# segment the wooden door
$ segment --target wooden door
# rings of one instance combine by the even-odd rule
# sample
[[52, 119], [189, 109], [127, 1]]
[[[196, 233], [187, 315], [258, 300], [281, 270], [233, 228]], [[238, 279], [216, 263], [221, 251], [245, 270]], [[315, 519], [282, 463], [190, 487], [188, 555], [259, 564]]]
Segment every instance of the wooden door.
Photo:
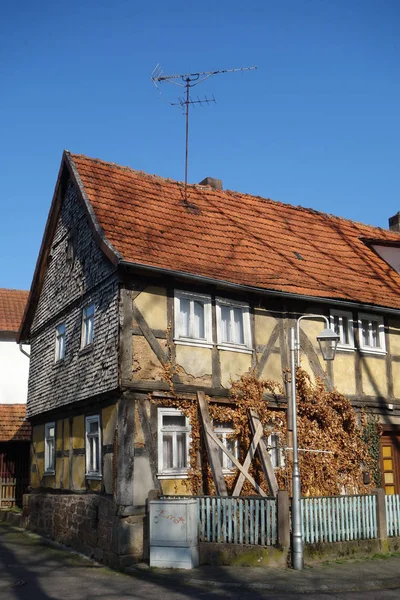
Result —
[[400, 436], [395, 434], [383, 433], [380, 442], [381, 468], [382, 478], [382, 487], [384, 488], [387, 495], [400, 494]]

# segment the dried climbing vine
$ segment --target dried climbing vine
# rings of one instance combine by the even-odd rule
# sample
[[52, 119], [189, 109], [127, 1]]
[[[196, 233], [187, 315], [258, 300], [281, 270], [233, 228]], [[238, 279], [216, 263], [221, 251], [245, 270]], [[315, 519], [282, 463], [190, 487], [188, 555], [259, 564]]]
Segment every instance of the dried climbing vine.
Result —
[[[303, 495], [335, 495], [343, 493], [366, 493], [379, 484], [379, 426], [377, 422], [362, 415], [360, 419], [348, 400], [337, 391], [327, 391], [319, 378], [314, 383], [304, 370], [298, 368], [296, 377], [297, 393], [299, 462]], [[291, 452], [286, 450], [287, 432], [286, 411], [268, 407], [268, 398], [274, 398], [283, 393], [282, 387], [275, 381], [258, 379], [252, 371], [243, 375], [233, 383], [229, 392], [231, 404], [212, 402], [207, 398], [211, 420], [229, 424], [239, 445], [239, 460], [243, 462], [252, 438], [248, 416], [248, 409], [256, 410], [263, 425], [265, 437], [273, 432], [278, 435], [284, 457], [283, 466], [275, 470], [280, 489], [290, 489], [292, 468]], [[180, 368], [170, 361], [163, 365], [164, 376], [169, 385], [171, 395], [162, 401], [163, 405], [177, 407], [188, 417], [191, 427], [190, 464], [187, 483], [188, 491], [194, 495], [215, 495], [215, 488], [201, 429], [197, 402], [179, 396], [176, 392], [173, 380]], [[248, 470], [259, 485], [268, 493], [268, 486], [257, 455]], [[227, 474], [225, 478], [229, 494], [233, 490], [238, 474], [236, 469], [233, 474]], [[257, 493], [246, 479], [241, 495], [252, 495]], [[364, 484], [363, 471], [372, 473], [372, 482]], [[303, 450], [324, 451], [320, 452], [304, 452]]]

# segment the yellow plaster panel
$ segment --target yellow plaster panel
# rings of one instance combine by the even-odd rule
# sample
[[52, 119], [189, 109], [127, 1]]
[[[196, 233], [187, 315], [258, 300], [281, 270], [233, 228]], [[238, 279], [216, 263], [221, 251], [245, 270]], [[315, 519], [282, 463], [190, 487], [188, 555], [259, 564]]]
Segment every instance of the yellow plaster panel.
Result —
[[83, 448], [85, 444], [84, 445], [85, 427], [84, 416], [80, 415], [73, 418], [73, 425], [72, 429], [73, 441], [73, 448]]
[[117, 414], [117, 405], [115, 404], [102, 409], [102, 426], [103, 430], [102, 435], [102, 442], [105, 446], [113, 443], [116, 426]]
[[341, 393], [348, 395], [352, 395], [356, 394], [355, 362], [355, 352], [350, 352], [345, 354], [337, 353], [333, 362], [334, 386]]
[[36, 452], [44, 452], [44, 438], [45, 426], [43, 425], [37, 425], [39, 426], [34, 426], [32, 432], [32, 439], [34, 446]]
[[65, 450], [69, 450], [69, 433], [70, 429], [69, 420], [67, 417], [65, 420], [64, 418], [64, 448]]
[[64, 460], [64, 467], [62, 484], [62, 488], [65, 489], [69, 489], [70, 487], [69, 467], [69, 459], [68, 457], [64, 457], [63, 462]]
[[142, 422], [140, 414], [139, 407], [138, 403], [135, 403], [135, 422], [134, 439], [135, 447], [144, 447], [145, 443], [144, 433], [143, 431]]
[[72, 469], [72, 489], [77, 490], [81, 490], [86, 488], [85, 475], [85, 456], [73, 456]]
[[55, 468], [56, 473], [54, 487], [56, 488], [60, 488], [61, 486], [60, 481], [62, 474], [62, 470], [64, 458], [56, 458], [56, 470]]
[[261, 309], [255, 309], [255, 343], [258, 345], [262, 345], [267, 344], [272, 333], [272, 332], [277, 324], [277, 320], [274, 318], [268, 315], [266, 311]]
[[63, 446], [62, 447], [63, 441], [63, 437], [62, 430], [63, 422], [64, 421], [60, 420], [56, 422], [56, 450], [62, 450]]
[[163, 494], [168, 495], [188, 495], [190, 492], [187, 484], [187, 480], [183, 479], [177, 479], [173, 480], [162, 480], [160, 481]]
[[39, 475], [37, 470], [33, 469], [33, 465], [36, 464], [33, 462], [31, 466], [30, 477], [30, 484], [32, 488], [36, 488], [40, 487], [40, 480]]
[[389, 324], [389, 333], [390, 351], [393, 356], [400, 356], [400, 321], [395, 319], [390, 318], [388, 322]]
[[88, 485], [89, 489], [92, 491], [97, 492], [101, 491], [101, 488], [102, 482], [98, 480], [89, 480]]
[[362, 355], [361, 358], [362, 384], [362, 389], [364, 394], [372, 396], [380, 395], [386, 398], [387, 394], [387, 386], [386, 365], [384, 359], [371, 356]]
[[183, 383], [193, 383], [196, 379], [201, 378], [201, 383], [204, 385], [212, 385], [212, 350], [208, 348], [180, 345], [176, 345], [176, 363], [182, 367], [183, 372], [179, 373]]
[[301, 368], [305, 370], [310, 376], [312, 382], [314, 383], [315, 381], [315, 377], [309, 361], [307, 355], [306, 357], [303, 353], [301, 356]]
[[134, 302], [147, 322], [150, 328], [165, 330], [167, 329], [167, 299], [166, 290], [160, 287], [150, 286], [138, 295]]
[[275, 354], [270, 354], [270, 355], [265, 366], [261, 375], [261, 379], [272, 379], [278, 383], [283, 384], [283, 378], [282, 369], [281, 358], [280, 354]]
[[394, 362], [392, 362], [392, 374], [394, 391], [394, 395], [396, 398], [400, 398], [400, 363]]
[[231, 381], [237, 380], [241, 375], [248, 371], [251, 367], [252, 358], [250, 354], [241, 353], [239, 352], [225, 351], [221, 350], [219, 353], [221, 366], [221, 378], [222, 386], [226, 388], [231, 387]]
[[[133, 380], [163, 380], [164, 373], [160, 362], [144, 337], [140, 336], [132, 336], [132, 351], [133, 355], [132, 376]], [[166, 351], [166, 340], [158, 340], [162, 348]]]
[[55, 476], [53, 475], [44, 475], [43, 480], [43, 486], [46, 487], [50, 488], [54, 488], [56, 487], [55, 482]]

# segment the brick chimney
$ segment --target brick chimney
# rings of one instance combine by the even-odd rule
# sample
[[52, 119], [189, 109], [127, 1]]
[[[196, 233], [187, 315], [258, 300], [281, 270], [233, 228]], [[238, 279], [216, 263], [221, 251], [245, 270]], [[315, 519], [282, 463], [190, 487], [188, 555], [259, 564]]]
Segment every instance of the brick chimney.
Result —
[[223, 185], [222, 180], [211, 177], [207, 177], [198, 184], [204, 186], [208, 186], [212, 188], [217, 190], [221, 190], [223, 189]]
[[395, 215], [389, 218], [389, 229], [393, 231], [400, 232], [400, 212], [397, 212]]

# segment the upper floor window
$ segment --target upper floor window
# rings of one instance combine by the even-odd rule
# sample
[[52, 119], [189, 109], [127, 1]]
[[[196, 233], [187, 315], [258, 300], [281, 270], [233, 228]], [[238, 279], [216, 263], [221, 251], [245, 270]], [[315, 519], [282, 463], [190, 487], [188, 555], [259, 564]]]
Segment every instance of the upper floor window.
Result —
[[[213, 428], [216, 435], [221, 441], [228, 451], [236, 458], [238, 458], [238, 442], [231, 422], [225, 422], [214, 421]], [[223, 451], [221, 448], [218, 448], [221, 466], [224, 471], [232, 471], [235, 467], [234, 463], [230, 459]]]
[[189, 464], [189, 440], [190, 428], [188, 419], [180, 410], [173, 408], [158, 408], [158, 447], [159, 475], [170, 475], [174, 477], [177, 475], [186, 475]]
[[211, 311], [211, 296], [195, 294], [189, 292], [177, 291], [175, 295], [175, 341], [181, 343], [206, 345], [211, 346], [212, 342]]
[[54, 473], [55, 469], [55, 422], [45, 423], [45, 454], [44, 458], [45, 462], [45, 468], [44, 466], [45, 473]]
[[353, 317], [351, 312], [336, 310], [331, 310], [331, 326], [335, 332], [339, 335], [338, 347], [342, 349], [346, 349], [350, 350], [354, 349]]
[[65, 355], [66, 328], [65, 323], [62, 323], [56, 327], [56, 335], [55, 358], [55, 362], [60, 361], [64, 359]]
[[359, 330], [360, 348], [369, 352], [384, 353], [386, 349], [385, 344], [385, 338], [383, 317], [375, 315], [371, 315], [363, 313], [359, 313]]
[[252, 351], [249, 308], [248, 304], [218, 298], [216, 302], [217, 320], [217, 335], [219, 347], [229, 349], [245, 351]]
[[94, 320], [95, 306], [94, 304], [90, 304], [83, 309], [82, 326], [82, 335], [81, 346], [82, 348], [93, 343], [94, 327]]
[[86, 417], [86, 476], [96, 478], [101, 477], [101, 440], [100, 419], [99, 415], [94, 415]]

